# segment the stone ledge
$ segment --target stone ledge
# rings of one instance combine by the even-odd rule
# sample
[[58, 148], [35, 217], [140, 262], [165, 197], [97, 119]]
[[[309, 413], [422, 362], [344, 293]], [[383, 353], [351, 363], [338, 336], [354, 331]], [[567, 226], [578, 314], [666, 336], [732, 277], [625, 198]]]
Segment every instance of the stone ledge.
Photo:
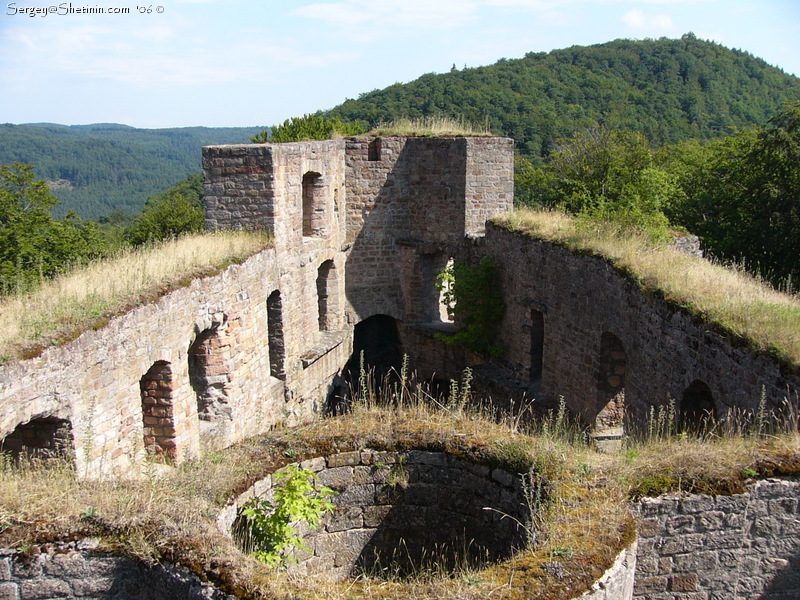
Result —
[[311, 365], [340, 345], [344, 340], [346, 336], [346, 332], [342, 331], [334, 332], [323, 332], [321, 338], [320, 342], [300, 357], [301, 363], [304, 369]]

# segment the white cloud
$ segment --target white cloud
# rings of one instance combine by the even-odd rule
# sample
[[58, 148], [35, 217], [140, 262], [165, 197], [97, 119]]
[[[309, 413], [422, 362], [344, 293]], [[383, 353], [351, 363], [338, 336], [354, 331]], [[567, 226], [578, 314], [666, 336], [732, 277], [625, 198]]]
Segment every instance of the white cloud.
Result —
[[673, 31], [675, 28], [672, 18], [666, 15], [658, 15], [648, 14], [639, 8], [631, 10], [624, 15], [622, 19], [625, 24], [632, 28], [642, 32], [659, 33], [667, 33]]
[[356, 34], [363, 38], [375, 39], [394, 33], [421, 35], [432, 31], [453, 29], [474, 18], [478, 3], [473, 0], [382, 0], [378, 2], [371, 0], [342, 0], [335, 2], [319, 2], [303, 6], [291, 11], [291, 14], [324, 22], [333, 27]]

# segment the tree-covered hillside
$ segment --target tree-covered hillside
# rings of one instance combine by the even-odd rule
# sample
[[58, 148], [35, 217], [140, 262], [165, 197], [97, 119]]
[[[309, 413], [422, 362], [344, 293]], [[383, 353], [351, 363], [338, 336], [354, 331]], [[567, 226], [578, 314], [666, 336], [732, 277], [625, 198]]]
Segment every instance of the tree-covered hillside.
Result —
[[575, 47], [544, 53], [531, 53], [520, 59], [503, 59], [490, 66], [451, 71], [445, 74], [427, 74], [408, 84], [398, 84], [348, 100], [325, 114], [347, 120], [364, 120], [371, 126], [402, 117], [447, 116], [487, 125], [492, 132], [514, 138], [521, 153], [535, 162], [549, 154], [556, 139], [570, 137], [577, 131], [597, 126], [641, 132], [655, 145], [679, 142], [690, 138], [709, 139], [752, 125], [764, 125], [787, 101], [800, 99], [800, 80], [747, 53], [696, 38], [692, 33], [681, 38], [639, 41], [619, 40], [591, 47]]
[[210, 144], [243, 143], [264, 128], [207, 128], [141, 129], [115, 124], [68, 126], [52, 124], [32, 124], [20, 125], [0, 124], [0, 164], [22, 163], [35, 165], [36, 177], [47, 181], [60, 202], [55, 214], [64, 215], [70, 210], [85, 218], [96, 218], [121, 209], [132, 215], [138, 214], [148, 198], [200, 170], [201, 146]]

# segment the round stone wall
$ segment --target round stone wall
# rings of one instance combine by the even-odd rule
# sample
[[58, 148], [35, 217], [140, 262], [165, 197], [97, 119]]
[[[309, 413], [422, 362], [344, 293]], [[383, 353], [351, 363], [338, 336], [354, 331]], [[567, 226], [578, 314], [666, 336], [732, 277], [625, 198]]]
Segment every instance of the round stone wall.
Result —
[[[449, 569], [466, 562], [474, 565], [505, 559], [525, 545], [530, 513], [522, 479], [499, 468], [493, 468], [441, 452], [415, 451], [399, 453], [365, 450], [303, 461], [300, 466], [316, 473], [319, 483], [335, 490], [335, 512], [325, 518], [317, 531], [305, 531], [304, 540], [311, 552], [296, 551], [297, 564], [289, 569], [303, 575], [321, 575], [340, 580], [359, 574], [401, 576], [432, 568]], [[224, 511], [219, 520], [220, 528], [230, 536], [242, 506], [254, 496], [270, 499], [272, 492], [272, 477], [258, 482]]]

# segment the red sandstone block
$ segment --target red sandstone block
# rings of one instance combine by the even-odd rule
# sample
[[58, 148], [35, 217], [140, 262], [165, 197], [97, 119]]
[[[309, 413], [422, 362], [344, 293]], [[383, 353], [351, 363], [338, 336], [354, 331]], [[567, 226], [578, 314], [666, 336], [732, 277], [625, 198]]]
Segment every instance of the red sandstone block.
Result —
[[674, 575], [668, 578], [668, 587], [669, 591], [678, 592], [689, 592], [696, 591], [697, 589], [698, 578], [696, 573]]

